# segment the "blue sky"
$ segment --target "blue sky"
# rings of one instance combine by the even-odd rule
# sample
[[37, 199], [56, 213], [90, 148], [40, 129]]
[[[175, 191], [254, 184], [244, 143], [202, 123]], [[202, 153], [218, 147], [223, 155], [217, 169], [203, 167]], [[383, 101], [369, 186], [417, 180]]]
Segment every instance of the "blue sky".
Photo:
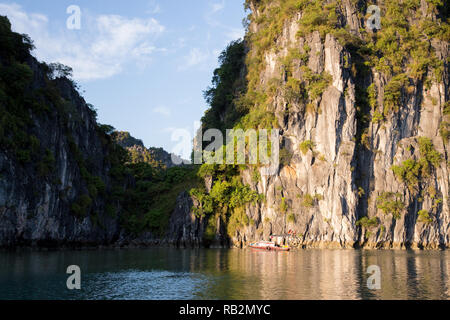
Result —
[[[241, 0], [119, 0], [69, 0], [28, 0], [6, 1], [0, 0], [0, 14], [9, 16], [15, 31], [29, 34], [35, 42], [36, 48], [34, 54], [40, 61], [64, 63], [74, 68], [74, 79], [79, 83], [85, 100], [98, 108], [99, 122], [112, 125], [119, 130], [130, 131], [132, 135], [143, 140], [146, 146], [164, 147], [168, 151], [173, 151], [177, 142], [171, 140], [172, 132], [177, 129], [185, 129], [193, 133], [195, 121], [200, 119], [207, 107], [202, 94], [209, 84], [219, 55], [229, 42], [244, 36], [242, 21], [246, 14]], [[65, 24], [70, 15], [66, 11], [71, 4], [81, 8], [81, 30], [69, 30]]]

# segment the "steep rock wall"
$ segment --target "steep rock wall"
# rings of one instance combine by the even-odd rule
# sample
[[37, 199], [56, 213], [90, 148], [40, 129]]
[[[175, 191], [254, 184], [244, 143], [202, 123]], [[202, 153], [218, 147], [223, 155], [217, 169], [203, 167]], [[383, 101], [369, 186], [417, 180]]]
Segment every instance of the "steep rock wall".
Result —
[[[253, 187], [265, 195], [267, 201], [259, 207], [247, 209], [247, 214], [258, 223], [239, 234], [236, 241], [249, 241], [272, 234], [282, 234], [294, 229], [299, 235], [304, 246], [326, 246], [349, 247], [358, 245], [394, 248], [409, 246], [430, 248], [449, 247], [450, 233], [448, 144], [438, 132], [444, 117], [444, 109], [449, 97], [449, 75], [446, 63], [442, 82], [433, 82], [430, 88], [426, 88], [422, 79], [415, 80], [403, 94], [401, 104], [397, 112], [390, 113], [383, 122], [369, 124], [366, 132], [368, 145], [357, 145], [357, 91], [354, 86], [366, 81], [378, 88], [378, 104], [383, 106], [383, 91], [389, 80], [373, 67], [366, 79], [356, 78], [352, 73], [352, 54], [341, 45], [334, 36], [328, 34], [322, 43], [318, 30], [305, 38], [296, 38], [299, 16], [290, 21], [286, 21], [283, 32], [277, 40], [276, 50], [269, 51], [266, 55], [266, 67], [261, 76], [261, 83], [266, 82], [281, 70], [280, 58], [287, 54], [289, 48], [303, 48], [306, 44], [311, 48], [308, 67], [316, 73], [327, 72], [332, 76], [331, 85], [326, 88], [318, 104], [317, 112], [304, 112], [303, 105], [293, 104], [286, 110], [288, 104], [280, 91], [273, 98], [273, 105], [282, 134], [282, 144], [293, 156], [289, 163], [283, 166], [276, 176], [265, 178]], [[428, 137], [443, 159], [426, 179], [413, 191], [395, 176], [391, 167], [406, 160], [421, 158], [418, 142], [419, 137]], [[388, 192], [397, 194], [404, 208], [398, 218], [379, 209], [380, 196]], [[343, 17], [350, 29], [356, 32], [363, 26], [357, 16], [355, 6], [349, 1], [342, 1]], [[445, 62], [448, 56], [448, 42], [433, 41], [437, 56]], [[356, 222], [365, 216], [379, 220], [376, 227], [359, 228]], [[427, 223], [420, 221], [419, 210], [427, 210], [432, 216], [432, 221]], [[315, 147], [304, 154], [299, 150], [303, 141], [312, 141]], [[304, 195], [319, 195], [311, 205], [305, 205]], [[283, 197], [288, 205], [287, 213], [280, 214], [280, 202]], [[244, 181], [251, 185], [250, 172], [243, 174]], [[301, 80], [301, 75], [296, 69], [292, 76]]]
[[[431, 66], [425, 73], [413, 74], [416, 62], [409, 52], [402, 52], [404, 58], [400, 66], [392, 65], [393, 75], [383, 71], [383, 65], [391, 63], [377, 57], [378, 64], [371, 63], [370, 57], [361, 56], [358, 50], [359, 40], [376, 39], [365, 28], [367, 1], [339, 1], [334, 12], [338, 15], [332, 29], [320, 29], [299, 33], [300, 29], [307, 30], [303, 19], [308, 12], [292, 5], [289, 17], [281, 22], [281, 28], [276, 29], [279, 16], [270, 16], [271, 10], [279, 5], [277, 1], [246, 1], [253, 12], [246, 41], [249, 48], [247, 71], [253, 78], [253, 90], [264, 92], [268, 97], [267, 113], [273, 113], [281, 133], [280, 143], [284, 155], [289, 155], [282, 163], [277, 174], [253, 181], [254, 167], [241, 171], [242, 180], [265, 197], [265, 202], [246, 206], [246, 214], [252, 223], [241, 226], [235, 233], [228, 234], [220, 226], [224, 221], [217, 221], [217, 243], [223, 243], [223, 239], [229, 237], [235, 246], [244, 246], [255, 240], [269, 239], [270, 235], [287, 234], [290, 230], [298, 233], [301, 247], [317, 247], [422, 248], [435, 249], [450, 246], [450, 234], [448, 138], [443, 130], [448, 127], [449, 79], [448, 58], [449, 54], [448, 41], [438, 37], [414, 42], [411, 50], [425, 44], [431, 47], [429, 55], [438, 58], [442, 77], [433, 77]], [[328, 81], [319, 94], [311, 98], [312, 86], [307, 87], [310, 99], [298, 98], [286, 94], [288, 85], [299, 83], [309, 76], [308, 72]], [[410, 16], [403, 18], [410, 27], [425, 18], [435, 22], [439, 13], [427, 0], [416, 3]], [[256, 50], [255, 39], [261, 42], [274, 34], [273, 40], [262, 50]], [[331, 1], [311, 1], [323, 5], [325, 13]], [[349, 45], [342, 42], [342, 34], [354, 42]], [[262, 61], [258, 68], [251, 65], [258, 56]], [[399, 78], [401, 83], [396, 91], [392, 89]], [[438, 161], [429, 160], [438, 152]], [[286, 59], [291, 66], [288, 75]], [[395, 1], [403, 9], [404, 2]], [[275, 9], [277, 15], [284, 9]], [[250, 110], [258, 108], [258, 102]], [[399, 96], [391, 97], [392, 91]]]
[[[36, 137], [40, 142], [40, 147], [52, 154], [51, 172], [45, 175], [39, 174], [34, 161], [25, 164], [19, 163], [14, 155], [8, 150], [0, 150], [0, 247], [9, 247], [21, 245], [54, 246], [70, 243], [77, 243], [81, 245], [110, 243], [118, 234], [118, 220], [105, 214], [105, 197], [99, 196], [92, 204], [92, 213], [84, 217], [76, 216], [72, 211], [72, 205], [81, 196], [89, 193], [71, 146], [75, 146], [85, 159], [89, 159], [89, 165], [92, 171], [107, 184], [109, 183], [108, 166], [106, 159], [108, 153], [101, 140], [94, 114], [75, 90], [70, 82], [65, 79], [54, 80], [55, 87], [70, 107], [66, 126], [61, 124], [62, 114], [55, 109], [45, 116], [31, 114], [32, 124], [28, 129], [27, 133]], [[40, 88], [45, 82], [39, 65], [33, 58], [28, 61], [34, 71], [33, 91]]]

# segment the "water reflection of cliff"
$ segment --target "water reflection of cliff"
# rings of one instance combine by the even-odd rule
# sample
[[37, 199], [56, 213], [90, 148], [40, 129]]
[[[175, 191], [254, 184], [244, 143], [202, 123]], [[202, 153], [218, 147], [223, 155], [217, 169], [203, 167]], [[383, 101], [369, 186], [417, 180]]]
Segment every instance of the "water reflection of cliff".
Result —
[[[449, 266], [449, 252], [367, 251], [341, 250], [310, 250], [282, 253], [248, 250], [216, 251], [204, 251], [201, 258], [191, 255], [191, 265], [194, 272], [205, 272], [210, 278], [209, 284], [200, 294], [200, 298], [239, 299], [403, 299], [450, 299]], [[366, 284], [369, 276], [366, 272], [369, 265], [378, 265], [381, 270], [381, 290], [369, 290]]]
[[369, 292], [365, 286], [363, 291], [366, 296], [381, 299], [450, 299], [450, 256], [448, 252], [441, 252], [437, 253], [429, 252], [395, 251], [370, 251], [364, 253], [362, 259], [362, 266], [365, 268], [370, 265], [374, 264], [379, 265], [382, 271], [382, 290]]
[[[157, 299], [165, 298], [184, 299], [304, 299], [450, 299], [450, 251], [415, 252], [409, 251], [312, 250], [293, 251], [288, 253], [247, 250], [180, 250], [165, 248], [154, 248], [143, 250], [124, 250], [0, 253], [0, 298], [23, 299], [109, 299], [114, 298]], [[82, 292], [69, 292], [65, 285], [67, 279], [66, 268], [72, 264], [80, 265], [82, 272]], [[366, 272], [369, 265], [378, 265], [381, 269], [381, 290], [370, 291], [366, 285], [368, 276]]]

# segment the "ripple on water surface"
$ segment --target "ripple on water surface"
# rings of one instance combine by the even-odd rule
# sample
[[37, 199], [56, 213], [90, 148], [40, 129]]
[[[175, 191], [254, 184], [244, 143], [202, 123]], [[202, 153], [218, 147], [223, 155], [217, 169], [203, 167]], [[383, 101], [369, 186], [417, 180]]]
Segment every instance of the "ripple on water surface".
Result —
[[97, 299], [124, 299], [143, 300], [147, 299], [154, 300], [195, 299], [195, 293], [200, 291], [207, 281], [206, 277], [202, 275], [184, 272], [150, 271], [129, 270], [115, 273], [110, 272], [97, 274], [90, 274], [85, 277], [85, 286], [82, 291], [80, 298]]

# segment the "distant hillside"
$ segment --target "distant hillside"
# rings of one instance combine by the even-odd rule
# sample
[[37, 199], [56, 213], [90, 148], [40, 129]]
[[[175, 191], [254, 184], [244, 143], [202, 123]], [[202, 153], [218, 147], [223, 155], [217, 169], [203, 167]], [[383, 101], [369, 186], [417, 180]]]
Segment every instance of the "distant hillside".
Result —
[[[181, 165], [190, 163], [186, 160], [184, 160], [177, 156], [167, 152], [162, 148], [146, 148], [141, 140], [135, 138], [131, 136], [129, 132], [120, 131], [118, 132], [114, 132], [113, 135], [115, 142], [121, 146], [129, 151], [131, 158], [131, 163], [140, 163], [142, 162], [150, 164], [153, 167], [163, 169], [167, 169], [175, 167]], [[177, 164], [172, 161], [172, 155], [174, 159], [178, 159]]]
[[129, 148], [137, 146], [144, 147], [142, 140], [132, 137], [129, 132], [122, 131], [118, 131], [113, 133], [113, 135], [115, 142], [124, 148]]

